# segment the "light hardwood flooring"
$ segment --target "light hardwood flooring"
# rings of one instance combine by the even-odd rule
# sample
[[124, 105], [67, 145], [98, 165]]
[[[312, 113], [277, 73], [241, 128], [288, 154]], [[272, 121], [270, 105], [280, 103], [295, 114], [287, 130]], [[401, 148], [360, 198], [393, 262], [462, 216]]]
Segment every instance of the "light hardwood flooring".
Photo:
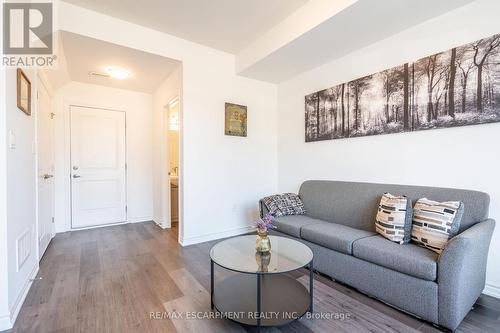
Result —
[[[224, 319], [195, 319], [165, 318], [162, 314], [170, 312], [181, 313], [210, 311], [210, 275], [209, 250], [215, 241], [182, 248], [177, 242], [177, 229], [163, 230], [151, 222], [146, 222], [58, 234], [52, 241], [41, 262], [39, 274], [32, 286], [11, 332], [59, 332], [121, 332], [256, 332], [253, 328], [241, 326]], [[316, 275], [315, 292], [315, 312], [336, 313], [346, 317], [335, 320], [329, 319], [302, 319], [283, 327], [266, 329], [262, 332], [440, 332], [437, 328], [323, 276]], [[483, 295], [460, 326], [457, 332], [500, 332], [500, 301]], [[298, 271], [292, 276], [307, 284], [307, 271]], [[152, 320], [151, 313], [159, 312]]]

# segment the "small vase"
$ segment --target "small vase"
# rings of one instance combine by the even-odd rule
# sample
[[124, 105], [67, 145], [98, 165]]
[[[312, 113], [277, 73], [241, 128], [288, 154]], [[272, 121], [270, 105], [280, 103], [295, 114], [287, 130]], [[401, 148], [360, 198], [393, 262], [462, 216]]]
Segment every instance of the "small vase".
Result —
[[255, 257], [258, 267], [258, 272], [268, 272], [268, 267], [270, 263], [271, 257], [271, 252], [257, 252], [255, 253]]
[[261, 229], [257, 229], [257, 233], [258, 235], [256, 241], [256, 251], [262, 253], [266, 253], [270, 251], [271, 249], [271, 244], [270, 239], [269, 239], [267, 230]]

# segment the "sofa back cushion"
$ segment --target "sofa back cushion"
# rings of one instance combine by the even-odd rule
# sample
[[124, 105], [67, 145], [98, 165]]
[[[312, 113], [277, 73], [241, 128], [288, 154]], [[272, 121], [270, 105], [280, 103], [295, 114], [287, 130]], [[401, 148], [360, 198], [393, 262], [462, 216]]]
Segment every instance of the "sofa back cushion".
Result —
[[375, 220], [381, 195], [386, 192], [403, 194], [412, 200], [412, 206], [418, 199], [426, 197], [436, 201], [460, 201], [464, 203], [464, 212], [460, 228], [460, 232], [479, 222], [488, 218], [489, 200], [489, 195], [483, 192], [468, 190], [420, 186], [401, 185], [366, 183], [334, 181], [311, 180], [305, 182], [301, 185], [299, 193], [308, 215], [313, 218], [319, 219], [369, 231], [375, 231]]

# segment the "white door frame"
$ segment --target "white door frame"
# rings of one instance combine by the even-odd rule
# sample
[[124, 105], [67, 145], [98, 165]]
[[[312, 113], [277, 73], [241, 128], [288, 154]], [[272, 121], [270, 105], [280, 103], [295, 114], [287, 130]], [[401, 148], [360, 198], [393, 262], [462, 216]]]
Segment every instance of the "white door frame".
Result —
[[170, 159], [169, 138], [169, 134], [170, 126], [169, 122], [170, 118], [170, 107], [168, 103], [162, 110], [162, 136], [164, 141], [164, 145], [162, 151], [162, 156], [164, 153], [164, 157], [161, 169], [163, 187], [162, 185], [162, 211], [163, 219], [162, 228], [171, 228], [172, 224], [171, 217], [171, 195], [170, 172]]
[[178, 158], [179, 162], [178, 177], [178, 241], [182, 246], [182, 241], [184, 233], [183, 214], [184, 173], [183, 152], [183, 129], [182, 112], [183, 108], [181, 95], [180, 93], [170, 100], [163, 108], [162, 121], [162, 144], [161, 155], [162, 194], [161, 196], [163, 221], [162, 228], [171, 228], [171, 219], [170, 180], [169, 173], [170, 165], [168, 136], [170, 113], [170, 104], [177, 100], [179, 113], [179, 137]]
[[[39, 147], [38, 136], [39, 132], [38, 115], [39, 110], [38, 97], [38, 89], [44, 89], [49, 99], [49, 103], [51, 111], [54, 115], [53, 90], [49, 82], [48, 82], [42, 71], [37, 71], [36, 81], [36, 93], [35, 98], [36, 98], [34, 118], [35, 124], [35, 168], [36, 180], [35, 184], [36, 192], [36, 226], [35, 230], [36, 236], [36, 249], [35, 247], [38, 262], [42, 259], [43, 255], [40, 250], [39, 235], [40, 226], [39, 213], [40, 208], [39, 205], [39, 194], [40, 180], [38, 172], [38, 165]], [[53, 136], [53, 168], [55, 168], [55, 124], [52, 126]], [[55, 182], [53, 185], [53, 219], [55, 216], [55, 208], [56, 193]], [[55, 235], [55, 226], [52, 222], [51, 235], [51, 240]], [[53, 171], [53, 176], [55, 176], [55, 169]]]
[[[102, 110], [119, 112], [123, 112], [125, 116], [125, 161], [127, 166], [129, 164], [128, 157], [127, 117], [127, 111], [116, 108], [105, 106], [94, 105], [86, 103], [76, 102], [65, 102], [63, 109], [65, 113], [64, 125], [65, 129], [64, 170], [64, 178], [66, 179], [65, 186], [65, 216], [69, 222], [69, 230], [84, 230], [123, 224], [128, 223], [128, 209], [126, 212], [126, 221], [122, 222], [103, 225], [83, 227], [84, 228], [73, 228], [72, 217], [72, 197], [71, 166], [71, 107], [79, 107]], [[125, 203], [128, 208], [128, 167], [125, 170]]]

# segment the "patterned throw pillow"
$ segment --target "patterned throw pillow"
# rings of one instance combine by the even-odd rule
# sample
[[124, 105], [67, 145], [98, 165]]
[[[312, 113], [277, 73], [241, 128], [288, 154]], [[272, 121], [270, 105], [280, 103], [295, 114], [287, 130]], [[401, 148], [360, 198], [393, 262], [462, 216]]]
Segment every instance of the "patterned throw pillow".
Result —
[[412, 241], [435, 252], [440, 253], [446, 246], [449, 239], [453, 237], [458, 233], [464, 209], [464, 204], [458, 201], [442, 202], [432, 201], [426, 198], [422, 198], [417, 201], [414, 207], [414, 211], [412, 231], [411, 235]]
[[272, 215], [276, 217], [290, 215], [302, 215], [306, 213], [304, 206], [300, 198], [297, 194], [291, 193], [286, 193], [269, 196], [262, 199], [266, 207]]
[[401, 244], [408, 243], [411, 239], [412, 215], [411, 201], [405, 196], [395, 196], [389, 193], [385, 193], [381, 198], [375, 224], [377, 233], [390, 240]]

